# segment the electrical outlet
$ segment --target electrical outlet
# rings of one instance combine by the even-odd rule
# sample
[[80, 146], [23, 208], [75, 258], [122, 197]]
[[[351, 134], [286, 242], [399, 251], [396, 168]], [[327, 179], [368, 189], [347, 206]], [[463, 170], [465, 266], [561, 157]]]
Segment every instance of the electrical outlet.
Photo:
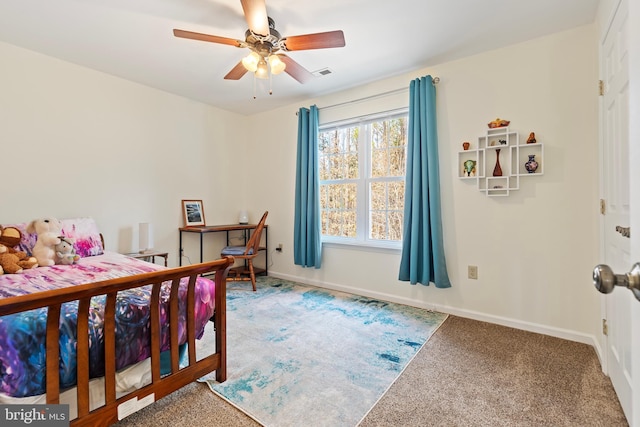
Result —
[[478, 279], [478, 267], [476, 266], [469, 265], [468, 268], [468, 278], [471, 279]]

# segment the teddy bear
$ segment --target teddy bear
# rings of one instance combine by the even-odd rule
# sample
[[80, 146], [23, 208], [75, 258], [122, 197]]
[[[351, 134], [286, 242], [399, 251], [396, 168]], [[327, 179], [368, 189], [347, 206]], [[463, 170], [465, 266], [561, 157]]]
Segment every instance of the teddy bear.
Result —
[[[21, 273], [26, 269], [32, 268], [38, 265], [34, 258], [30, 257], [26, 259], [22, 258], [16, 253], [2, 252], [4, 253], [0, 253], [0, 274], [17, 274]], [[4, 250], [8, 249], [3, 245], [0, 245]], [[26, 255], [23, 251], [22, 254]]]
[[8, 273], [11, 274], [22, 273], [24, 269], [34, 268], [38, 266], [37, 260], [33, 257], [29, 257], [26, 252], [14, 250], [14, 247], [18, 245], [22, 237], [20, 230], [14, 227], [8, 227], [4, 228], [0, 225], [0, 274]]
[[37, 241], [33, 248], [32, 252], [37, 261], [40, 266], [51, 266], [55, 264], [55, 246], [59, 244], [62, 226], [61, 222], [55, 218], [44, 218], [31, 221], [27, 226], [26, 231], [29, 233], [37, 233]]
[[55, 260], [56, 264], [69, 265], [73, 264], [79, 260], [80, 256], [76, 254], [75, 248], [74, 248], [72, 240], [63, 236], [60, 236], [60, 243], [55, 246]]

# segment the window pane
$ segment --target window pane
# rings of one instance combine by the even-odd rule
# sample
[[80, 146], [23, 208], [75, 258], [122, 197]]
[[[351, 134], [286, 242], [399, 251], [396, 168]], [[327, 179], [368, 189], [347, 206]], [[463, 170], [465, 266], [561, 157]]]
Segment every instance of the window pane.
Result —
[[389, 167], [388, 151], [384, 150], [374, 149], [371, 154], [371, 177], [382, 177], [387, 176], [387, 174]]
[[357, 179], [359, 175], [357, 152], [353, 154], [347, 154], [345, 158], [346, 174], [345, 178], [350, 179]]
[[386, 240], [401, 240], [402, 236], [402, 223], [404, 203], [404, 181], [380, 181], [370, 183], [370, 217], [371, 221], [370, 226], [369, 235], [371, 239]]
[[385, 122], [375, 122], [371, 124], [371, 136], [372, 134], [371, 145], [372, 149], [383, 149], [387, 147], [386, 140], [386, 135]]
[[389, 147], [401, 147], [406, 145], [407, 139], [408, 122], [406, 117], [394, 119], [389, 121]]
[[371, 177], [398, 176], [404, 176], [407, 138], [407, 120], [403, 118], [401, 119], [395, 119], [372, 123], [371, 128]]
[[323, 185], [320, 185], [319, 189], [320, 195], [320, 202], [321, 206], [325, 206], [328, 202], [327, 203], [328, 191], [328, 187]]
[[389, 213], [389, 232], [388, 239], [391, 240], [398, 240], [398, 241], [402, 240], [403, 220], [403, 211], [393, 211]]
[[328, 211], [324, 210], [321, 210], [321, 234], [324, 235], [328, 235]]
[[342, 228], [342, 237], [348, 237], [352, 238], [356, 237], [356, 230], [357, 226], [356, 221], [356, 211], [346, 211], [343, 215], [344, 222]]
[[344, 170], [344, 158], [342, 154], [337, 154], [332, 156], [331, 163], [330, 179], [345, 179]]
[[350, 185], [344, 185], [344, 201], [345, 199], [344, 209], [355, 212], [357, 204], [357, 187], [354, 183]]
[[373, 211], [378, 211], [387, 209], [386, 190], [386, 184], [383, 182], [373, 182], [370, 186], [370, 209]]
[[345, 136], [345, 140], [346, 138], [347, 144], [346, 151], [353, 153], [357, 153], [358, 151], [359, 128], [360, 127], [352, 127], [347, 130]]
[[371, 124], [371, 177], [382, 177], [387, 175], [389, 165], [388, 164], [388, 154], [387, 150], [388, 146], [386, 124], [386, 122], [375, 122]]
[[371, 219], [370, 238], [378, 240], [402, 240], [403, 218], [403, 211], [390, 211], [386, 212], [382, 211], [383, 212], [371, 212]]
[[319, 133], [319, 168], [320, 180], [353, 179], [359, 177], [358, 168], [358, 159], [357, 155], [358, 147], [358, 138], [359, 132], [358, 128], [352, 128], [336, 129]]
[[386, 216], [384, 212], [371, 212], [371, 219], [370, 238], [372, 239], [381, 240], [386, 239], [386, 226], [387, 228], [386, 220]]
[[321, 132], [318, 136], [318, 140], [319, 152], [321, 156], [329, 154], [331, 151], [331, 147], [333, 139], [336, 136], [335, 132]]
[[321, 192], [321, 206], [322, 228], [322, 234], [330, 236], [351, 237], [355, 237], [356, 233], [356, 196], [357, 188], [356, 184], [329, 184], [320, 186]]
[[404, 196], [405, 184], [404, 180], [402, 181], [396, 181], [388, 183], [388, 209], [393, 210], [404, 210]]
[[389, 151], [389, 176], [405, 176], [406, 154], [406, 144], [403, 148], [391, 148]]
[[325, 233], [326, 235], [335, 236], [342, 236], [341, 232], [342, 226], [342, 220], [340, 212], [336, 211], [329, 211], [327, 217], [328, 215], [328, 220], [327, 229]]
[[319, 173], [319, 179], [322, 180], [327, 180], [329, 176], [329, 166], [328, 157], [326, 156], [319, 155], [318, 159]]
[[336, 185], [330, 185], [326, 187], [327, 191], [326, 208], [329, 209], [334, 210], [339, 208], [339, 188], [336, 189]]

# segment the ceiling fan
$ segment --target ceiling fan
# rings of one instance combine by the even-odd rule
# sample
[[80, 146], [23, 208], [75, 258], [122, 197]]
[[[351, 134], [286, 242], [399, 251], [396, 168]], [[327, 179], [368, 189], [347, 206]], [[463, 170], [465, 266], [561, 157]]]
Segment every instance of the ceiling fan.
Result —
[[301, 83], [307, 83], [314, 75], [282, 52], [340, 47], [345, 47], [344, 33], [340, 30], [320, 33], [283, 37], [275, 28], [275, 21], [267, 15], [265, 0], [240, 0], [249, 29], [245, 33], [245, 41], [177, 29], [173, 30], [174, 36], [183, 38], [235, 46], [241, 48], [248, 48], [251, 52], [236, 65], [224, 78], [231, 80], [240, 80], [248, 71], [253, 73], [258, 78], [268, 78], [273, 74], [285, 72]]

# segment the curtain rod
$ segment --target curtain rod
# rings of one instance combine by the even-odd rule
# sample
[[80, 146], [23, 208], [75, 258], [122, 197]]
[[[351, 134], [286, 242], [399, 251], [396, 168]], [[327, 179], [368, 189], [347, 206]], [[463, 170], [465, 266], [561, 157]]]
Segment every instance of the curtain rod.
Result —
[[[403, 92], [404, 91], [408, 91], [409, 87], [404, 87], [406, 88], [401, 88], [393, 90], [360, 98], [353, 100], [347, 101], [340, 103], [330, 105], [323, 107], [319, 107], [318, 110], [324, 110], [333, 108], [354, 103], [386, 96], [394, 94]], [[433, 77], [433, 83], [434, 85], [439, 83], [440, 79], [439, 77]], [[296, 116], [298, 113], [296, 110]]]

